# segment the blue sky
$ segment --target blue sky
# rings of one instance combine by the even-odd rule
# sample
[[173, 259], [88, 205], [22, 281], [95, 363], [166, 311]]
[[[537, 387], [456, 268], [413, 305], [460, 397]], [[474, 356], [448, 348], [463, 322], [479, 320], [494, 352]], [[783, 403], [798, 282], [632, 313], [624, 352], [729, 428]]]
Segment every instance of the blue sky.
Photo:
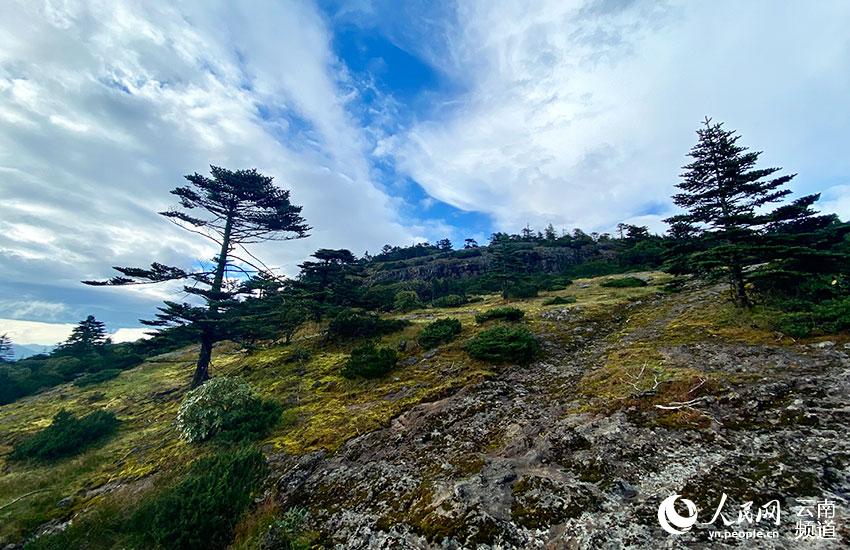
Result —
[[20, 343], [51, 343], [63, 338], [71, 324], [93, 312], [123, 339], [139, 335], [137, 318], [150, 317], [161, 300], [175, 297], [176, 288], [101, 289], [80, 286], [79, 280], [108, 276], [111, 265], [144, 265], [154, 260], [188, 268], [213, 254], [208, 244], [168, 224], [155, 213], [172, 205], [169, 189], [181, 184], [181, 176], [216, 164], [233, 168], [256, 167], [289, 189], [315, 231], [309, 239], [261, 246], [254, 251], [281, 272], [293, 275], [299, 262], [319, 247], [345, 247], [359, 254], [392, 244], [472, 237], [484, 242], [491, 231], [517, 231], [524, 226], [609, 231], [619, 222], [642, 223], [659, 232], [673, 209], [669, 198], [700, 120], [707, 114], [740, 131], [745, 144], [764, 151], [763, 162], [797, 173], [795, 193], [824, 192], [820, 208], [850, 217], [850, 34], [850, 4], [841, 0], [816, 2], [710, 2], [622, 0], [411, 2], [382, 0], [129, 2], [11, 0], [0, 4], [0, 330]]

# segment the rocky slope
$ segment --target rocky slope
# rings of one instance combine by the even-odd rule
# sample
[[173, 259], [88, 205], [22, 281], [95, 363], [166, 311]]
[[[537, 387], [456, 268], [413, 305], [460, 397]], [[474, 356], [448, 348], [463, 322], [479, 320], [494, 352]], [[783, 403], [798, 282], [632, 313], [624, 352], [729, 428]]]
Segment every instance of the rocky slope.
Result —
[[[262, 393], [288, 406], [280, 426], [262, 444], [273, 470], [262, 498], [237, 531], [236, 548], [260, 547], [263, 525], [285, 510], [298, 506], [308, 511], [307, 527], [319, 546], [345, 548], [632, 548], [747, 546], [754, 542], [709, 539], [712, 527], [698, 526], [681, 535], [670, 535], [659, 527], [658, 504], [675, 493], [696, 503], [699, 522], [708, 522], [726, 492], [725, 517], [736, 521], [742, 505], [752, 500], [754, 510], [776, 498], [781, 510], [780, 526], [756, 525], [779, 532], [777, 538], [756, 541], [759, 548], [798, 548], [794, 528], [807, 498], [835, 503], [835, 539], [804, 540], [807, 548], [843, 547], [850, 541], [848, 528], [850, 441], [844, 436], [850, 415], [850, 337], [843, 334], [800, 343], [761, 328], [757, 315], [740, 315], [723, 304], [723, 289], [694, 285], [676, 293], [663, 293], [664, 274], [642, 274], [652, 285], [633, 289], [604, 288], [600, 279], [582, 281], [548, 296], [574, 296], [576, 304], [545, 307], [543, 297], [512, 304], [527, 310], [527, 323], [543, 343], [542, 359], [528, 366], [492, 366], [468, 359], [461, 341], [481, 329], [473, 321], [474, 312], [503, 303], [497, 296], [457, 309], [425, 310], [409, 314], [415, 325], [383, 342], [404, 349], [401, 368], [380, 381], [347, 381], [338, 375], [348, 349], [316, 339], [317, 326], [301, 334], [298, 345], [311, 349], [312, 359], [304, 365], [286, 361], [291, 348], [281, 347], [249, 353], [226, 346], [219, 347], [212, 372], [243, 377]], [[79, 413], [98, 407], [115, 411], [124, 422], [120, 434], [104, 446], [58, 464], [37, 467], [0, 462], [0, 540], [14, 546], [36, 533], [59, 529], [106, 509], [120, 516], [138, 497], [208, 450], [177, 440], [172, 422], [191, 370], [192, 350], [161, 357], [104, 384], [84, 389], [66, 385], [0, 408], [0, 457], [23, 434], [43, 427], [60, 407]], [[432, 352], [419, 349], [413, 342], [422, 323], [446, 315], [463, 320], [462, 339]]]
[[[677, 492], [695, 501], [701, 510], [716, 506], [723, 491], [730, 497], [724, 509], [732, 520], [743, 502], [755, 501], [756, 507], [777, 497], [785, 514], [778, 529], [780, 538], [762, 547], [794, 548], [794, 517], [798, 498], [828, 498], [839, 504], [837, 540], [814, 541], [825, 548], [847, 542], [846, 516], [850, 485], [847, 469], [850, 445], [844, 433], [850, 419], [848, 347], [829, 342], [801, 345], [764, 341], [764, 334], [750, 334], [751, 341], [720, 338], [706, 327], [674, 327], [718, 300], [717, 290], [705, 289], [683, 295], [658, 297], [610, 307], [587, 316], [578, 308], [543, 312], [540, 328], [547, 345], [544, 359], [526, 368], [513, 367], [438, 401], [421, 404], [394, 419], [389, 427], [352, 439], [332, 455], [320, 451], [302, 457], [275, 456], [278, 496], [283, 507], [302, 505], [313, 511], [313, 527], [323, 534], [326, 542], [348, 548], [466, 548], [480, 546], [538, 548], [692, 547], [693, 543], [709, 544], [705, 529], [674, 538], [660, 529], [656, 515], [660, 501]], [[636, 364], [610, 363], [611, 357], [624, 357], [624, 351]], [[656, 408], [687, 402], [694, 405], [670, 409]]]

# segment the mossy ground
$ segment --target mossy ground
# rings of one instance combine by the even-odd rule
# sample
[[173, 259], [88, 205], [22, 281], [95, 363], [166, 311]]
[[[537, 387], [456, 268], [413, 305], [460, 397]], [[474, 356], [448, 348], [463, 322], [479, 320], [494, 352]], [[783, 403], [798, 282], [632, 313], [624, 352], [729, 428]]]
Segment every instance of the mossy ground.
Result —
[[[605, 288], [600, 283], [618, 276], [578, 280], [564, 290], [543, 293], [537, 298], [507, 301], [496, 295], [454, 308], [424, 309], [395, 316], [413, 321], [409, 327], [381, 339], [381, 345], [400, 349], [399, 368], [379, 380], [347, 380], [339, 372], [353, 344], [326, 341], [318, 324], [303, 329], [290, 346], [275, 346], [248, 352], [226, 342], [215, 348], [212, 376], [233, 375], [248, 381], [262, 397], [280, 402], [285, 408], [280, 424], [260, 443], [267, 452], [304, 453], [320, 449], [332, 452], [352, 437], [378, 429], [415, 404], [436, 399], [492, 375], [499, 368], [471, 359], [463, 350], [463, 342], [486, 327], [474, 323], [475, 313], [494, 307], [509, 305], [526, 311], [525, 325], [557, 344], [570, 345], [575, 336], [568, 330], [588, 321], [613, 327], [599, 366], [587, 372], [571, 397], [579, 410], [604, 413], [622, 409], [654, 411], [654, 405], [723, 391], [728, 381], [696, 368], [679, 368], [664, 363], [663, 347], [718, 338], [761, 343], [778, 341], [774, 333], [716, 300], [704, 300], [689, 307], [674, 307], [688, 298], [686, 293], [657, 307], [629, 309], [628, 304], [656, 299], [671, 276], [659, 273], [638, 273], [651, 284], [634, 288]], [[188, 387], [196, 350], [188, 349], [155, 358], [106, 382], [82, 388], [66, 384], [0, 408], [0, 536], [0, 542], [21, 542], [48, 521], [66, 519], [83, 510], [90, 514], [131, 504], [134, 499], [209, 451], [211, 447], [181, 442], [173, 425], [177, 409]], [[118, 433], [100, 446], [78, 456], [49, 464], [10, 463], [6, 458], [16, 440], [47, 426], [55, 413], [64, 408], [78, 415], [102, 408], [113, 412], [123, 421]], [[423, 324], [445, 317], [459, 318], [464, 329], [453, 342], [439, 347], [433, 355], [415, 344]], [[277, 512], [271, 503], [259, 506], [238, 527], [236, 544], [244, 546], [261, 534]], [[657, 424], [679, 428], [699, 428], [706, 419], [688, 410], [653, 415]], [[554, 322], [543, 314], [557, 309], [575, 313], [575, 322]], [[286, 358], [298, 348], [310, 351], [309, 362], [289, 362]], [[575, 303], [547, 306], [542, 303], [556, 296], [576, 298]], [[13, 500], [34, 493], [10, 505]]]

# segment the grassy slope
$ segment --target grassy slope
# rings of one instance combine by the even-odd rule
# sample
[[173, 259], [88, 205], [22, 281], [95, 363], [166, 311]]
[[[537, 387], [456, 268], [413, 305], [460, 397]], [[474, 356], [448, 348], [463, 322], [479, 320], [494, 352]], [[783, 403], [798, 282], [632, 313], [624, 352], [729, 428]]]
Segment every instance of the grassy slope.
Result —
[[[40, 491], [0, 510], [0, 542], [18, 542], [48, 521], [66, 519], [78, 511], [97, 509], [105, 500], [109, 489], [120, 485], [130, 495], [146, 490], [205, 452], [205, 447], [191, 446], [179, 440], [172, 424], [193, 366], [193, 349], [155, 358], [107, 382], [82, 389], [68, 384], [0, 408], [0, 507], [29, 492]], [[433, 400], [453, 389], [488, 376], [493, 367], [471, 360], [462, 350], [463, 340], [482, 329], [473, 322], [475, 312], [506, 303], [498, 296], [488, 296], [485, 301], [456, 308], [422, 310], [403, 315], [415, 324], [383, 339], [383, 344], [395, 347], [403, 340], [413, 343], [422, 324], [440, 317], [458, 317], [465, 329], [456, 341], [441, 348], [432, 361], [404, 366], [379, 381], [349, 381], [337, 375], [351, 346], [327, 344], [318, 334], [320, 326], [302, 332], [293, 346], [269, 348], [251, 353], [241, 352], [228, 343], [217, 348], [214, 358], [213, 375], [238, 375], [251, 383], [261, 394], [287, 405], [282, 421], [263, 443], [269, 451], [283, 450], [297, 454], [319, 449], [334, 450], [351, 437], [373, 430], [416, 403]], [[105, 444], [79, 456], [48, 465], [10, 464], [4, 460], [15, 440], [48, 425], [52, 416], [63, 407], [80, 415], [102, 407], [116, 413], [123, 423], [119, 433]], [[651, 287], [621, 289], [600, 287], [598, 283], [611, 277], [577, 281], [565, 290], [545, 293], [538, 298], [510, 303], [527, 311], [528, 325], [537, 332], [549, 332], [553, 327], [539, 315], [543, 310], [573, 308], [583, 316], [602, 315], [618, 304], [655, 294], [668, 276], [653, 272]], [[587, 409], [601, 410], [624, 406], [620, 396], [629, 393], [623, 382], [624, 373], [636, 374], [643, 364], [663, 379], [681, 375], [686, 386], [699, 372], [667, 373], [653, 358], [654, 341], [635, 341], [621, 347], [604, 368], [588, 374], [581, 390], [587, 394]], [[677, 332], [669, 338], [702, 338], [708, 329], [718, 336], [760, 340], [773, 337], [768, 332], [729, 319], [727, 309], [720, 307], [709, 314], [689, 312], [676, 319]], [[284, 362], [294, 346], [311, 350], [312, 359], [303, 365]], [[543, 299], [554, 296], [576, 296], [577, 303], [567, 306], [542, 306]], [[622, 336], [652, 319], [636, 318], [626, 321]], [[418, 346], [408, 345], [400, 361], [425, 353]], [[63, 507], [58, 501], [72, 497]]]

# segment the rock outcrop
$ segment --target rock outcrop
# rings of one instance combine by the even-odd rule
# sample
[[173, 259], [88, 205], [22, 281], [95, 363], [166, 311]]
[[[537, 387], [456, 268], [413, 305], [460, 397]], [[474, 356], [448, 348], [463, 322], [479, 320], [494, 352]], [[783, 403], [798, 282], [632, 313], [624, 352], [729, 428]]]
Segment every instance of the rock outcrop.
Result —
[[[538, 329], [547, 349], [544, 359], [527, 367], [508, 367], [489, 379], [434, 402], [420, 404], [393, 420], [389, 427], [356, 437], [331, 456], [321, 452], [299, 457], [280, 455], [273, 458], [281, 507], [302, 506], [310, 510], [310, 527], [321, 533], [323, 543], [340, 548], [658, 548], [715, 547], [736, 542], [711, 540], [707, 525], [677, 536], [663, 532], [657, 519], [659, 503], [670, 495], [679, 494], [697, 503], [700, 522], [709, 522], [724, 493], [728, 496], [723, 514], [733, 521], [747, 501], [756, 508], [776, 498], [782, 513], [779, 526], [761, 526], [778, 531], [778, 538], [759, 540], [759, 547], [796, 549], [795, 521], [807, 498], [836, 503], [836, 539], [807, 540], [808, 548], [837, 548], [848, 542], [850, 440], [845, 434], [850, 418], [850, 351], [844, 345], [755, 342], [705, 335], [680, 341], [669, 336], [684, 315], [699, 315], [699, 308], [716, 299], [716, 291], [704, 289], [680, 295], [662, 296], [593, 314], [569, 308], [544, 314]], [[653, 381], [644, 370], [625, 372], [632, 394], [606, 401], [594, 398], [591, 380], [618, 366], [609, 362], [632, 346], [651, 344], [663, 365]], [[662, 401], [681, 376], [697, 368], [700, 374], [679, 402]]]

